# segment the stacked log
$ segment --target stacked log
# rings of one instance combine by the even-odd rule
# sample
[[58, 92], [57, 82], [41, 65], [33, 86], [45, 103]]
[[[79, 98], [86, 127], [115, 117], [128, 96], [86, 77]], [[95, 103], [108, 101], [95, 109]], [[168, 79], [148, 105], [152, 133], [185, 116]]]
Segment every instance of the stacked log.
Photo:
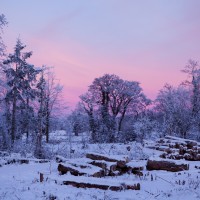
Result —
[[68, 161], [67, 159], [62, 156], [57, 155], [56, 158], [56, 162], [59, 163], [60, 163]]
[[68, 163], [64, 165], [63, 164], [59, 164], [58, 166], [58, 170], [61, 175], [65, 174], [69, 172], [70, 172], [71, 175], [76, 176], [84, 176], [99, 177], [97, 178], [104, 177], [105, 175], [104, 170], [98, 167], [88, 164], [83, 167], [83, 166], [74, 165], [69, 163]]
[[[117, 176], [121, 175], [125, 173], [130, 173], [134, 174], [138, 176], [142, 176], [143, 174], [141, 171], [145, 168], [139, 164], [141, 163], [138, 163], [135, 165], [128, 163], [128, 157], [126, 156], [110, 156], [101, 154], [93, 153], [87, 153], [85, 159], [70, 160], [64, 159], [66, 158], [59, 157], [55, 160], [60, 163], [58, 165], [58, 170], [61, 175], [65, 174], [69, 172], [70, 172], [70, 174], [74, 176], [87, 177], [87, 181], [89, 177], [91, 182], [86, 181], [86, 182], [80, 180], [78, 181], [76, 177], [76, 181], [72, 180], [67, 180], [63, 181], [63, 184], [67, 185], [71, 185], [75, 187], [88, 188], [95, 188], [99, 189], [108, 190], [107, 189], [115, 191], [119, 191], [123, 189], [138, 190], [140, 190], [140, 185], [139, 183], [133, 184], [125, 184], [123, 185], [119, 184], [115, 185], [109, 184], [107, 180], [105, 185], [100, 182], [96, 184], [97, 180], [93, 182], [94, 178], [100, 178], [106, 176]], [[93, 178], [92, 180], [91, 178], [92, 176]], [[64, 161], [64, 163], [61, 162]]]
[[147, 162], [147, 167], [146, 165], [147, 170], [164, 170], [172, 172], [176, 172], [185, 170], [189, 170], [189, 165], [187, 164], [182, 163], [178, 163], [167, 160], [155, 160], [149, 159]]
[[120, 162], [124, 163], [124, 164], [128, 162], [128, 156], [116, 156], [112, 155], [114, 156], [109, 156], [104, 154], [92, 153], [87, 153], [86, 155], [86, 159], [87, 158], [94, 160], [102, 160], [110, 162]]
[[164, 137], [166, 138], [162, 138], [157, 141], [155, 145], [155, 149], [163, 152], [160, 156], [161, 158], [165, 158], [177, 160], [184, 159], [190, 161], [200, 161], [200, 143], [197, 142], [193, 140], [184, 139], [176, 137], [168, 136]]
[[110, 156], [102, 154], [92, 153], [88, 153], [87, 155], [86, 153], [86, 158], [93, 160], [90, 164], [93, 164], [100, 167], [105, 170], [105, 175], [110, 176], [122, 175], [122, 174], [126, 173], [131, 172], [131, 168], [127, 166], [128, 160], [128, 156], [118, 156], [118, 158], [115, 156]]
[[75, 176], [79, 176], [86, 175], [86, 173], [83, 173], [82, 171], [82, 173], [77, 170], [67, 166], [65, 166], [61, 164], [59, 164], [58, 167], [58, 171], [59, 171], [61, 175], [63, 175], [69, 172], [73, 175]]

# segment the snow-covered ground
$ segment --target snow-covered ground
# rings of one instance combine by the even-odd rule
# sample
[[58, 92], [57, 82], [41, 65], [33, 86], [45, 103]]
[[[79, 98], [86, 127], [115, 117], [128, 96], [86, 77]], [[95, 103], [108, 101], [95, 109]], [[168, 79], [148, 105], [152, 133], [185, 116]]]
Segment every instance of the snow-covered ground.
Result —
[[[88, 200], [92, 199], [97, 200], [138, 200], [153, 199], [162, 200], [166, 199], [171, 200], [193, 200], [200, 199], [200, 169], [195, 168], [195, 166], [200, 166], [200, 161], [188, 161], [190, 168], [188, 171], [177, 172], [155, 171], [148, 171], [145, 169], [140, 177], [131, 173], [120, 176], [100, 178], [87, 177], [83, 176], [79, 177], [73, 176], [69, 174], [59, 175], [57, 168], [59, 164], [53, 159], [48, 162], [39, 163], [37, 159], [31, 158], [24, 158], [30, 160], [28, 164], [13, 163], [4, 165], [10, 160], [22, 158], [20, 154], [13, 154], [0, 157], [0, 185], [0, 200], [24, 200], [47, 199], [51, 200], [55, 199], [64, 200]], [[55, 140], [58, 141], [48, 146], [58, 153], [62, 150], [62, 155], [65, 155], [69, 161], [79, 160], [80, 157], [83, 161], [87, 152], [105, 153], [109, 155], [127, 155], [133, 160], [129, 162], [130, 165], [145, 164], [145, 160], [139, 162], [138, 160], [149, 156], [154, 158], [158, 158], [160, 152], [150, 149], [144, 148], [140, 145], [135, 143], [125, 144], [100, 144], [102, 145], [88, 144], [86, 139], [83, 140], [83, 136], [70, 138], [71, 142], [69, 146], [69, 140], [64, 133], [60, 134], [60, 138], [55, 136]], [[115, 192], [115, 191], [95, 189], [89, 189], [77, 188], [61, 184], [66, 180], [77, 181], [105, 183], [116, 185], [127, 183], [140, 183], [141, 187], [141, 190], [124, 190]], [[44, 181], [40, 183], [40, 173], [44, 173]], [[70, 153], [70, 149], [75, 150]]]

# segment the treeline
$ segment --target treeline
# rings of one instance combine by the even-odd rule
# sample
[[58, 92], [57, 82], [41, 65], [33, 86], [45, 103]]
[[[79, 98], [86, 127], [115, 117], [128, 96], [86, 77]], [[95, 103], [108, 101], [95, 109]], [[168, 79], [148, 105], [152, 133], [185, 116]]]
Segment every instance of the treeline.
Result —
[[[93, 142], [125, 142], [133, 140], [143, 141], [144, 138], [153, 137], [157, 137], [165, 135], [172, 135], [187, 138], [200, 139], [200, 67], [196, 61], [189, 60], [188, 65], [181, 71], [188, 75], [188, 80], [183, 81], [177, 88], [167, 84], [159, 91], [156, 99], [153, 101], [149, 100], [144, 94], [138, 82], [122, 80], [122, 79], [115, 75], [106, 74], [100, 78], [96, 78], [90, 86], [87, 92], [80, 96], [80, 101], [76, 109], [72, 113], [70, 117], [71, 121], [73, 121], [73, 130], [77, 135], [83, 131], [87, 130], [91, 132], [91, 138]], [[87, 118], [87, 122], [83, 123]], [[89, 124], [89, 126], [84, 125]]]

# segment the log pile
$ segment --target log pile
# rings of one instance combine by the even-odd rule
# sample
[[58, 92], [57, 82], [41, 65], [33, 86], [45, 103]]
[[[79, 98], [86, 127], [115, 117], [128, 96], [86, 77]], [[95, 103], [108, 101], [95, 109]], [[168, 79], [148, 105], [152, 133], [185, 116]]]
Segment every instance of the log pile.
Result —
[[116, 176], [121, 175], [127, 173], [140, 174], [141, 176], [142, 172], [140, 172], [144, 169], [145, 163], [139, 163], [138, 162], [136, 166], [131, 165], [129, 161], [127, 156], [110, 156], [101, 154], [93, 153], [87, 153], [85, 159], [69, 160], [66, 159], [61, 157], [56, 157], [56, 161], [59, 163], [58, 168], [58, 170], [61, 175], [65, 174], [69, 172], [73, 175], [76, 176], [86, 176], [84, 175], [95, 177], [112, 176]]
[[98, 166], [102, 168], [103, 169], [106, 176], [112, 176], [121, 175], [125, 173], [130, 173], [132, 169], [131, 167], [127, 165], [128, 161], [128, 156], [117, 156], [119, 157], [114, 156], [110, 156], [101, 154], [93, 153], [88, 153], [87, 155], [86, 153], [86, 158], [88, 158], [92, 160], [90, 163], [90, 164]]
[[63, 164], [59, 164], [58, 166], [58, 170], [60, 173], [62, 175], [68, 173], [69, 171], [71, 175], [76, 176], [86, 176], [97, 177], [99, 178], [105, 176], [104, 171], [102, 168], [91, 165], [90, 164], [80, 165], [68, 163], [64, 165]]
[[193, 140], [184, 139], [176, 137], [168, 136], [164, 137], [166, 138], [162, 138], [157, 141], [155, 147], [156, 150], [163, 151], [163, 153], [159, 156], [162, 158], [178, 160], [183, 159], [190, 161], [200, 161], [200, 143], [197, 142]]
[[[74, 176], [84, 177], [88, 177], [92, 180], [91, 178], [99, 178], [107, 176], [117, 176], [121, 175], [125, 173], [131, 173], [138, 176], [143, 176], [142, 170], [144, 169], [145, 163], [140, 163], [134, 164], [128, 161], [128, 156], [110, 156], [101, 154], [93, 153], [87, 153], [86, 158], [80, 159], [75, 159], [67, 160], [60, 157], [55, 159], [59, 162], [58, 166], [58, 170], [61, 175], [68, 173]], [[75, 187], [88, 188], [95, 188], [107, 190], [108, 189], [115, 191], [119, 191], [125, 188], [121, 184], [113, 185], [109, 184], [106, 180], [106, 184], [99, 183], [93, 182], [89, 182], [77, 181], [76, 177], [76, 181], [72, 180], [66, 180], [62, 183], [66, 185], [71, 185]], [[140, 183], [135, 183], [133, 184], [125, 184], [126, 189], [136, 190], [140, 190]], [[60, 161], [64, 161], [63, 163]]]

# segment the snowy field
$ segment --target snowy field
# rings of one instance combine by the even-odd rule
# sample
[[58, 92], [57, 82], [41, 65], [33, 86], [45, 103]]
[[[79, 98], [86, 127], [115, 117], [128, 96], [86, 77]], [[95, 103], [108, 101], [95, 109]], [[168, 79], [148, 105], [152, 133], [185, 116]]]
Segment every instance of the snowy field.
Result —
[[[137, 200], [154, 199], [161, 200], [165, 199], [172, 200], [193, 200], [200, 199], [200, 161], [182, 161], [189, 164], [189, 170], [178, 172], [169, 172], [161, 170], [146, 171], [146, 167], [143, 171], [143, 176], [135, 175], [131, 173], [127, 173], [120, 176], [109, 176], [98, 178], [83, 176], [73, 176], [69, 173], [61, 176], [58, 171], [58, 164], [54, 156], [54, 158], [41, 163], [30, 155], [12, 154], [4, 154], [0, 153], [0, 200], [33, 200], [37, 199], [48, 200], [52, 200], [56, 199], [63, 200], [87, 200], [91, 199], [96, 200]], [[92, 144], [88, 144], [87, 137], [83, 136], [75, 137], [76, 136], [67, 137], [64, 132], [56, 132], [52, 138], [48, 148], [52, 150], [56, 155], [60, 155], [66, 158], [65, 163], [76, 162], [78, 163], [86, 161], [85, 154], [89, 152], [94, 152], [113, 156], [126, 155], [128, 156], [130, 160], [129, 164], [132, 165], [137, 162], [146, 166], [146, 160], [139, 161], [141, 159], [145, 159], [149, 157], [159, 160], [159, 156], [162, 152], [144, 147], [144, 148], [139, 144], [134, 143], [126, 144], [104, 144], [98, 145]], [[120, 185], [136, 183], [140, 183], [142, 189], [138, 190], [132, 190], [124, 189], [120, 191], [103, 190], [87, 188], [78, 188], [62, 184], [65, 180], [101, 183], [108, 183], [111, 185]], [[40, 183], [40, 173], [44, 174], [44, 180]], [[29, 163], [21, 163], [17, 161], [23, 160], [29, 160]], [[154, 143], [147, 142], [145, 146], [154, 145]], [[9, 163], [14, 160], [15, 158], [16, 163]]]

